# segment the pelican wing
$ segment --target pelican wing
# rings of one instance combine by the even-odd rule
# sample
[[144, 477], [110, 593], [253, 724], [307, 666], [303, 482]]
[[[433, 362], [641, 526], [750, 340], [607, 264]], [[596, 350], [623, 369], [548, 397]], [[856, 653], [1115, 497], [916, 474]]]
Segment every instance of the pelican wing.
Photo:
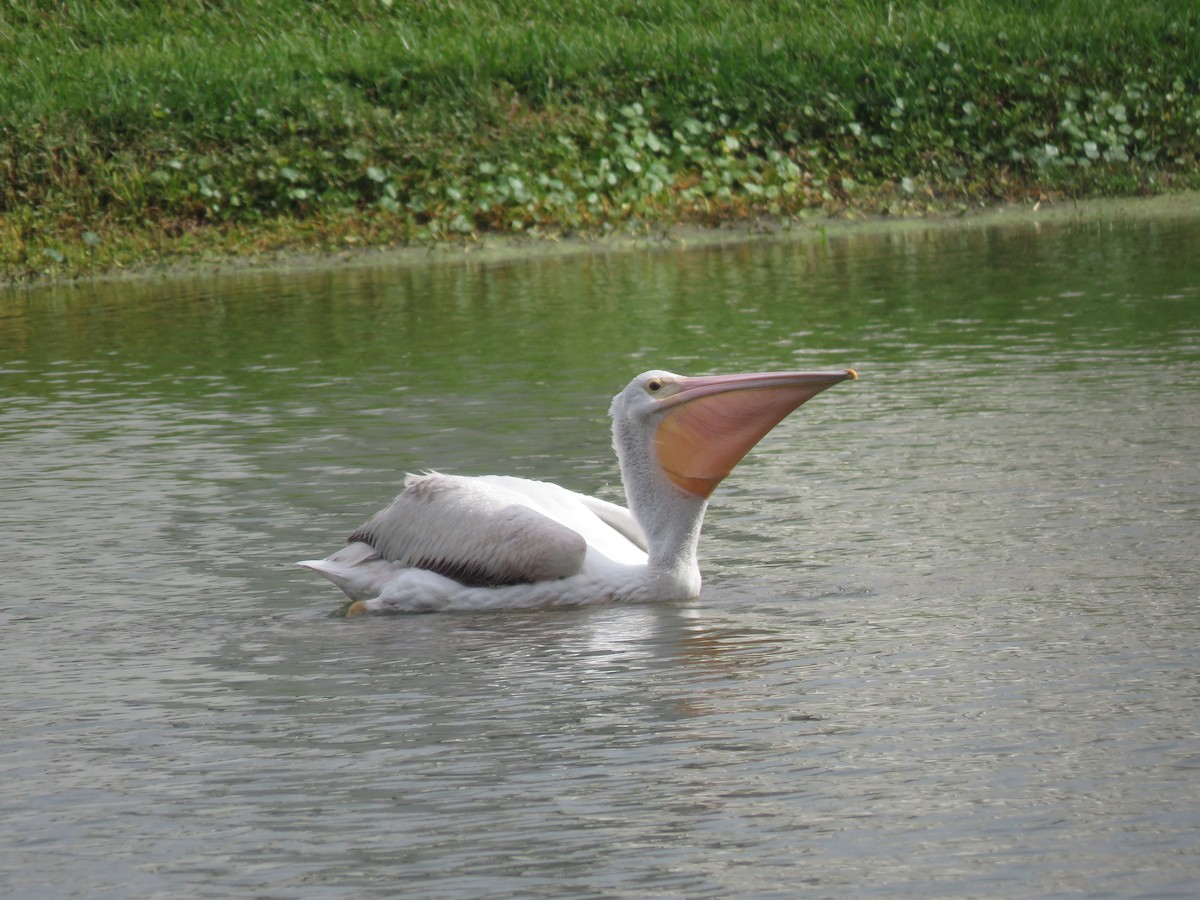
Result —
[[630, 511], [626, 508], [601, 499], [584, 495], [578, 495], [585, 506], [606, 524], [615, 530], [643, 551], [648, 551], [648, 545], [646, 537], [640, 525]]
[[519, 494], [481, 479], [431, 473], [406, 477], [404, 491], [385, 509], [374, 516], [348, 539], [369, 544], [383, 559], [405, 566], [430, 570], [468, 586], [496, 586], [554, 580], [579, 573], [588, 548], [582, 535], [530, 506]]
[[613, 503], [565, 489], [556, 484], [508, 476], [479, 476], [478, 480], [512, 493], [524, 503], [582, 535], [591, 550], [599, 552], [614, 560], [644, 564], [647, 547], [644, 533], [630, 511]]

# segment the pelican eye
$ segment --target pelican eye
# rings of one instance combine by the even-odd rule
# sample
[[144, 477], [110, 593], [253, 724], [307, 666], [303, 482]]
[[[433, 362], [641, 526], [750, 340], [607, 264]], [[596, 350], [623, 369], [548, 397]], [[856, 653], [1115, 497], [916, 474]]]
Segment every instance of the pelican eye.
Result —
[[658, 378], [651, 378], [646, 384], [646, 390], [652, 394], [660, 392], [664, 386], [664, 384], [662, 380]]

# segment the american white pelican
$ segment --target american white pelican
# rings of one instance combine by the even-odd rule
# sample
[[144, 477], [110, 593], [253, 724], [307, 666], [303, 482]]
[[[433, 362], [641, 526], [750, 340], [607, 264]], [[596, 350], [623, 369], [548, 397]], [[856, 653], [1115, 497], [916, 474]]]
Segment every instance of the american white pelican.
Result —
[[402, 494], [350, 536], [348, 545], [327, 558], [300, 562], [330, 579], [353, 600], [346, 614], [370, 611], [438, 611], [694, 599], [702, 584], [696, 550], [708, 497], [739, 460], [784, 417], [827, 387], [858, 376], [850, 369], [830, 372], [789, 372], [687, 377], [656, 370], [638, 375], [611, 403], [613, 439], [629, 509], [543, 482], [503, 476], [464, 477], [434, 473], [407, 476]]

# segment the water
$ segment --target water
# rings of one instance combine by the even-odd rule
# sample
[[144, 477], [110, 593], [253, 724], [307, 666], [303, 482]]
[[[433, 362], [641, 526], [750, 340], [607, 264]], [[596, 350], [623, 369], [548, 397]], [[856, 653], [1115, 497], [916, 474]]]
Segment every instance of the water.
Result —
[[[1200, 219], [874, 234], [716, 249], [416, 265], [35, 291], [0, 296], [0, 531], [6, 548], [0, 606], [0, 892], [14, 896], [837, 896], [1193, 896], [1200, 884], [1199, 445]], [[863, 378], [826, 392], [780, 426], [717, 491], [701, 545], [706, 588], [694, 604], [333, 620], [337, 590], [290, 563], [328, 551], [395, 492], [404, 470], [530, 474], [619, 500], [605, 413], [608, 399], [637, 371], [660, 366], [682, 372], [856, 366]]]

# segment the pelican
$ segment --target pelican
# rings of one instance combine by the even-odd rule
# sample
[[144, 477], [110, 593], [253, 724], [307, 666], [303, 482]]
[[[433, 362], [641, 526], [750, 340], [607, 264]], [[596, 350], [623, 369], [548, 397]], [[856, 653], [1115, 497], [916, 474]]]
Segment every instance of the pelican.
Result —
[[458, 476], [432, 472], [406, 476], [403, 492], [350, 536], [346, 546], [324, 559], [299, 562], [329, 578], [352, 600], [346, 614], [572, 606], [606, 602], [677, 601], [695, 599], [702, 584], [696, 550], [707, 503], [715, 488], [754, 445], [787, 415], [827, 387], [858, 376], [853, 369], [824, 372], [781, 372], [687, 377], [656, 369], [637, 376], [614, 398], [611, 407], [613, 443], [624, 484], [627, 508], [543, 482], [504, 476]]

